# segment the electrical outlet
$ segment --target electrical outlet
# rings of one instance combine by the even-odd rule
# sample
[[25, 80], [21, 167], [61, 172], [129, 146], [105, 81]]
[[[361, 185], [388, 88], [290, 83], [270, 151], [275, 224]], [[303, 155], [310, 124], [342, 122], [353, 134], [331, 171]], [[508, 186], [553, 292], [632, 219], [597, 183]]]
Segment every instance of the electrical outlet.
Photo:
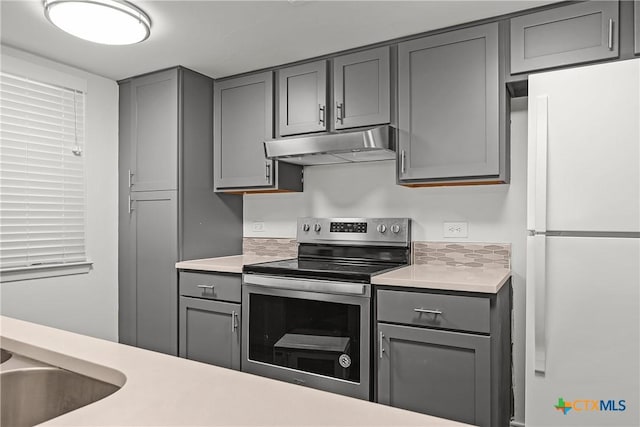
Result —
[[468, 222], [444, 222], [443, 231], [443, 237], [448, 238], [463, 238], [468, 236]]
[[265, 230], [265, 225], [263, 221], [254, 221], [252, 224], [252, 231], [255, 232], [264, 232]]

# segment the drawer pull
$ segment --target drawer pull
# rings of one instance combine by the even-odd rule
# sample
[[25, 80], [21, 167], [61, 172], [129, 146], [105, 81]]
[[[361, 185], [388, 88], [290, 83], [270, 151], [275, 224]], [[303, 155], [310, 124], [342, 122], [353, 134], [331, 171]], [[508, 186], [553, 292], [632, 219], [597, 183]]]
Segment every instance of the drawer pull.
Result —
[[437, 315], [441, 315], [442, 313], [442, 311], [438, 310], [434, 310], [419, 308], [414, 308], [414, 311], [420, 313], [432, 314]]
[[204, 289], [208, 289], [212, 290], [214, 289], [214, 285], [197, 285], [198, 288]]

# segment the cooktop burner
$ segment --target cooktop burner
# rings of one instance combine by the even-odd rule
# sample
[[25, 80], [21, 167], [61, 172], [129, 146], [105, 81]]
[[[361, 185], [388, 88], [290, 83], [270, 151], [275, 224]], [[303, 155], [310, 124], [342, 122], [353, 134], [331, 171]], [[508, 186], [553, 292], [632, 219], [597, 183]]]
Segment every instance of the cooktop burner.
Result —
[[285, 260], [248, 265], [244, 267], [244, 272], [251, 273], [259, 273], [273, 275], [304, 278], [321, 279], [327, 279], [368, 283], [373, 275], [405, 265], [407, 263], [395, 263], [343, 262], [328, 260], [314, 260], [294, 258]]

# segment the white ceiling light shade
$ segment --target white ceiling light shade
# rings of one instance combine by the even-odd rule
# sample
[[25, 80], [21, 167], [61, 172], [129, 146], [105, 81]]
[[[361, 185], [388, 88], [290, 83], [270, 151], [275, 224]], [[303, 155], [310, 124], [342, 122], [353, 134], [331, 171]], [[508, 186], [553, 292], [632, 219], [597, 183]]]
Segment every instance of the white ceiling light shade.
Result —
[[92, 42], [111, 45], [124, 45], [137, 43], [149, 38], [151, 23], [149, 17], [141, 10], [129, 2], [122, 0], [44, 0], [45, 15], [50, 22], [64, 31], [75, 36]]

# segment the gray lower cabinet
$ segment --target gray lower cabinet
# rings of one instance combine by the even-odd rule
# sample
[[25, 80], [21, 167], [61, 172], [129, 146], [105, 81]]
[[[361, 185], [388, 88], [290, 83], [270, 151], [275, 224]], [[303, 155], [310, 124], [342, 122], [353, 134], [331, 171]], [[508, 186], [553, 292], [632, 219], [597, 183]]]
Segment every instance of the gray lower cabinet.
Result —
[[237, 274], [212, 273], [181, 271], [179, 278], [180, 283], [179, 320], [179, 356], [189, 359], [233, 369], [239, 370], [241, 359], [240, 346], [241, 332], [241, 276]]
[[327, 62], [323, 60], [282, 69], [278, 71], [279, 136], [284, 136], [298, 134], [324, 131], [328, 129], [327, 124], [328, 119], [327, 112]]
[[178, 355], [178, 276], [174, 264], [179, 260], [214, 257], [240, 253], [242, 242], [242, 196], [213, 193], [213, 79], [180, 67], [120, 81], [119, 152], [119, 182], [118, 315], [119, 342], [174, 355]]
[[264, 141], [273, 138], [273, 72], [262, 73], [216, 82], [214, 93], [214, 180], [215, 190], [221, 192], [254, 191], [302, 191], [302, 167], [288, 164], [281, 164], [265, 158]]
[[499, 183], [508, 181], [507, 136], [501, 121], [505, 103], [504, 88], [500, 84], [498, 37], [498, 23], [490, 23], [400, 43], [398, 47], [398, 115], [399, 131], [398, 180], [400, 184], [410, 186], [431, 185], [449, 182], [476, 182]]
[[512, 414], [511, 357], [511, 286], [508, 280], [497, 294], [484, 294], [430, 290], [408, 291], [403, 288], [379, 286], [376, 292], [377, 335], [376, 340], [378, 347], [376, 361], [377, 377], [376, 396], [379, 403], [484, 427], [508, 427]]
[[472, 424], [490, 425], [490, 337], [453, 332], [379, 323], [378, 327], [381, 356], [378, 371], [378, 399], [379, 403]]
[[388, 123], [390, 122], [390, 88], [390, 47], [386, 46], [379, 48], [340, 56], [333, 59], [333, 83], [334, 105], [333, 115], [335, 129], [342, 129]]
[[617, 58], [619, 53], [619, 1], [588, 1], [528, 14], [511, 19], [511, 74], [519, 73], [586, 62]]
[[200, 299], [180, 296], [180, 335], [179, 356], [185, 358], [236, 370], [240, 370], [240, 320], [241, 306], [238, 304]]

